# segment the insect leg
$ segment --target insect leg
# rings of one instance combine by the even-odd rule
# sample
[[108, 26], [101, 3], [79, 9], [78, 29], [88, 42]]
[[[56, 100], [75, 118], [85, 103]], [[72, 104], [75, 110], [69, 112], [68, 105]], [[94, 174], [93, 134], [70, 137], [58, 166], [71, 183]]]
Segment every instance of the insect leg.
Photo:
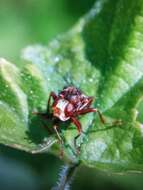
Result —
[[109, 127], [121, 125], [122, 123], [123, 122], [119, 119], [120, 120], [116, 120], [111, 123], [107, 123], [104, 118], [102, 114], [98, 109], [92, 108], [87, 108], [89, 109], [80, 110], [76, 113], [80, 115], [81, 113], [81, 115], [84, 114], [92, 112], [97, 112], [99, 116], [101, 122], [105, 125], [105, 124], [111, 126]]
[[105, 120], [101, 112], [97, 109], [95, 109], [93, 108], [94, 111], [98, 113], [100, 120], [103, 124], [110, 125], [110, 127], [113, 126], [117, 126], [122, 124], [122, 121], [120, 119], [118, 120], [113, 121], [111, 124], [108, 124]]
[[59, 126], [55, 125], [53, 127], [55, 131], [61, 146], [61, 150], [60, 155], [61, 159], [63, 156], [63, 152], [64, 148], [63, 150], [64, 143], [57, 129], [58, 127]]
[[93, 97], [89, 97], [88, 100], [88, 102], [86, 106], [87, 107], [89, 108], [90, 106], [93, 101]]
[[63, 141], [60, 135], [59, 134], [58, 129], [57, 131], [58, 126], [56, 125], [53, 126], [53, 127], [57, 135], [58, 139], [62, 144], [63, 142]]
[[103, 124], [105, 124], [105, 120], [102, 115], [100, 111], [98, 109], [92, 108], [88, 108], [86, 109], [77, 111], [77, 114], [81, 115], [84, 114], [92, 112], [97, 112], [99, 116], [100, 120]]
[[50, 104], [51, 98], [52, 96], [53, 100], [56, 100], [57, 99], [57, 95], [53, 92], [51, 92], [48, 99], [47, 110], [48, 114], [49, 112]]
[[98, 109], [94, 109], [96, 113], [97, 112], [98, 113], [100, 120], [103, 124], [105, 124], [105, 120], [102, 115], [100, 111]]
[[71, 117], [72, 122], [74, 123], [77, 128], [78, 132], [78, 134], [74, 139], [74, 145], [77, 150], [78, 155], [80, 151], [80, 147], [77, 147], [76, 140], [77, 142], [77, 140], [80, 136], [82, 132], [81, 124], [75, 117]]

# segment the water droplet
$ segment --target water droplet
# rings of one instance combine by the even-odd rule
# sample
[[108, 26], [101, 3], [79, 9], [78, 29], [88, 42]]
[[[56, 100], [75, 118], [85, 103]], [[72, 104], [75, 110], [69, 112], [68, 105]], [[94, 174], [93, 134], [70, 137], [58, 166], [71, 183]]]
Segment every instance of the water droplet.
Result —
[[33, 92], [34, 91], [30, 90], [30, 94], [33, 94]]
[[89, 82], [93, 82], [93, 78], [91, 78], [90, 77]]
[[58, 62], [60, 59], [61, 58], [57, 56], [54, 58], [54, 62]]

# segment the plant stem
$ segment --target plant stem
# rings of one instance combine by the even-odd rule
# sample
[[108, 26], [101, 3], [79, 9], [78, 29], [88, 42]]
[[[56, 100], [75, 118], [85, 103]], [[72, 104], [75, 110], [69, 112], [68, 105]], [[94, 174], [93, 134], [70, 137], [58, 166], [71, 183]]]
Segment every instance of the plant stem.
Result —
[[70, 188], [71, 183], [78, 167], [79, 165], [79, 163], [75, 163], [77, 164], [67, 165], [65, 165], [63, 166], [61, 171], [60, 172], [58, 181], [57, 186], [52, 188], [52, 190], [69, 190]]

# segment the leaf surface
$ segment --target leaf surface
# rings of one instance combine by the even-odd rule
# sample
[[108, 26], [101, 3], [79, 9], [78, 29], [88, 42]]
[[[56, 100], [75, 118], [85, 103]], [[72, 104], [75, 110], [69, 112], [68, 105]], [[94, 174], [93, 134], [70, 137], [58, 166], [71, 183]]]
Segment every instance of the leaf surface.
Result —
[[[98, 108], [104, 116], [106, 121], [105, 125], [102, 124], [97, 115], [92, 113], [79, 117], [83, 130], [86, 134], [82, 134], [77, 143], [81, 145], [80, 155], [76, 156], [76, 151], [74, 145], [74, 138], [77, 134], [77, 130], [73, 124], [69, 123], [65, 126], [60, 125], [61, 133], [65, 143], [64, 151], [67, 159], [75, 161], [79, 160], [86, 165], [105, 170], [109, 170], [117, 172], [132, 171], [143, 172], [143, 126], [139, 121], [137, 116], [138, 104], [142, 98], [143, 86], [143, 2], [140, 0], [136, 1], [112, 0], [97, 0], [95, 5], [89, 13], [79, 20], [79, 22], [68, 32], [64, 35], [58, 37], [47, 46], [29, 46], [23, 52], [24, 63], [22, 69], [19, 69], [15, 66], [3, 60], [2, 59], [0, 64], [1, 68], [0, 73], [1, 87], [0, 98], [1, 102], [0, 106], [1, 112], [0, 118], [1, 126], [1, 134], [0, 139], [1, 143], [7, 144], [12, 146], [15, 144], [20, 145], [20, 148], [31, 152], [45, 150], [55, 144], [51, 150], [55, 154], [60, 147], [57, 147], [57, 139], [54, 134], [50, 135], [43, 127], [43, 122], [37, 117], [32, 114], [33, 111], [45, 111], [49, 94], [52, 91], [58, 93], [63, 87], [71, 84], [79, 88], [87, 95], [96, 97], [93, 106]], [[121, 125], [116, 124], [117, 120], [121, 120]], [[52, 123], [45, 124], [52, 128]]]

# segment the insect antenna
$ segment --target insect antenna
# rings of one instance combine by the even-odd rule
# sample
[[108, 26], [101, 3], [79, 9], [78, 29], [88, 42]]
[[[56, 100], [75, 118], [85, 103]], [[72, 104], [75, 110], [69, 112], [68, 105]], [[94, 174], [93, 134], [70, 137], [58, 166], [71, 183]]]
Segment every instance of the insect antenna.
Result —
[[80, 85], [77, 86], [77, 84], [74, 80], [70, 72], [67, 72], [63, 77], [63, 78], [67, 85], [64, 86], [64, 88], [66, 88], [70, 86], [76, 86], [77, 87]]

